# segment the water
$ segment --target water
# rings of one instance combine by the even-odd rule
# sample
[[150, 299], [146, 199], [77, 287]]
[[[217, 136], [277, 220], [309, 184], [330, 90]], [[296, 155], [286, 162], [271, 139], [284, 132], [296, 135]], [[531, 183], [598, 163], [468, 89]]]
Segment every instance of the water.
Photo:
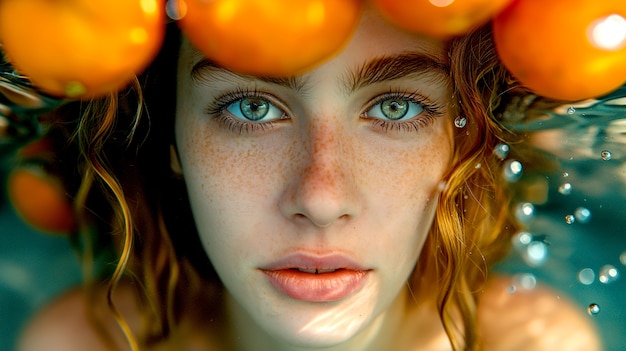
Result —
[[[547, 184], [545, 192], [532, 201], [522, 197], [515, 208], [518, 219], [523, 218], [527, 227], [513, 238], [513, 251], [497, 269], [508, 274], [531, 274], [541, 284], [547, 285], [573, 300], [580, 311], [588, 315], [597, 326], [606, 351], [623, 351], [626, 340], [624, 329], [626, 322], [626, 280], [622, 275], [626, 269], [626, 161], [626, 86], [604, 98], [555, 106], [548, 101], [525, 99], [534, 103], [523, 112], [524, 118], [514, 111], [503, 114], [509, 127], [524, 136], [549, 163], [548, 167], [537, 167], [520, 158], [525, 173], [513, 184], [522, 188], [538, 180]], [[520, 207], [527, 203], [533, 204], [532, 218], [520, 216]], [[517, 284], [508, 291], [517, 291], [521, 288]], [[510, 155], [514, 153], [516, 145], [511, 143]]]

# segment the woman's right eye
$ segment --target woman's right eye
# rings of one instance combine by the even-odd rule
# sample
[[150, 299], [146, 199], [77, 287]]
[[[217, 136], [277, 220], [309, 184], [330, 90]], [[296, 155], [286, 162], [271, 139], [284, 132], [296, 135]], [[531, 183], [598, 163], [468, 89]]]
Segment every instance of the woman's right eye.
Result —
[[226, 110], [235, 117], [247, 122], [268, 122], [278, 120], [284, 116], [284, 112], [265, 98], [256, 96], [249, 96], [247, 97], [243, 97], [229, 104], [226, 108]]

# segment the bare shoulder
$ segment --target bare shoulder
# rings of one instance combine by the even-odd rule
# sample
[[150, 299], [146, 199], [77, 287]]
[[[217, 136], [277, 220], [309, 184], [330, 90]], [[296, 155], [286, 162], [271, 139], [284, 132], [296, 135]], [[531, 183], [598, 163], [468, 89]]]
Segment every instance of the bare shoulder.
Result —
[[[128, 349], [124, 336], [117, 326], [113, 318], [108, 314], [105, 290], [96, 292], [94, 298], [88, 298], [86, 291], [81, 288], [77, 288], [61, 295], [40, 311], [30, 322], [21, 335], [18, 344], [18, 351], [83, 351], [124, 350]], [[136, 305], [129, 289], [122, 287], [116, 294], [115, 299], [119, 309], [131, 325], [131, 329], [138, 328], [139, 319], [136, 310]], [[93, 317], [99, 318], [102, 322], [95, 325]], [[104, 335], [110, 336], [106, 339]]]
[[488, 282], [479, 300], [478, 315], [479, 330], [486, 351], [548, 350], [579, 351], [601, 351], [601, 343], [593, 323], [583, 310], [561, 296], [556, 292], [544, 287], [536, 287], [530, 290], [518, 289], [512, 293], [510, 288], [513, 284], [512, 278], [504, 277], [495, 277]]

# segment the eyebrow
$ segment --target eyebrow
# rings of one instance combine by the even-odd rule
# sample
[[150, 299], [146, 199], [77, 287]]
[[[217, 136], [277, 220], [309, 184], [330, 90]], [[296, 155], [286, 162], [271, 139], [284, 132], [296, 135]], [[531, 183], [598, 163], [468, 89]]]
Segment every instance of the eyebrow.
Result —
[[[342, 79], [342, 83], [348, 96], [361, 88], [374, 84], [406, 77], [412, 75], [420, 74], [425, 76], [434, 77], [436, 82], [448, 84], [450, 75], [450, 67], [435, 56], [423, 53], [411, 52], [379, 57], [366, 62], [355, 69], [346, 71]], [[302, 92], [307, 85], [306, 75], [300, 76], [279, 77], [265, 76], [256, 76], [233, 72], [206, 58], [203, 58], [192, 67], [191, 75], [194, 80], [199, 81], [203, 79], [202, 71], [209, 70], [229, 75], [235, 78], [250, 80], [257, 80], [286, 87], [297, 92]]]
[[348, 71], [343, 78], [344, 84], [349, 94], [368, 85], [403, 78], [410, 75], [421, 74], [431, 77], [434, 77], [436, 82], [448, 83], [450, 76], [450, 66], [434, 56], [423, 53], [408, 52], [395, 55], [385, 56], [379, 57], [367, 62], [353, 70]]
[[303, 91], [306, 85], [306, 79], [302, 76], [277, 77], [269, 76], [256, 76], [233, 72], [206, 58], [203, 58], [192, 67], [191, 74], [192, 78], [197, 81], [202, 80], [202, 72], [206, 70], [211, 70], [230, 75], [236, 78], [251, 80], [257, 80], [286, 87], [297, 92]]

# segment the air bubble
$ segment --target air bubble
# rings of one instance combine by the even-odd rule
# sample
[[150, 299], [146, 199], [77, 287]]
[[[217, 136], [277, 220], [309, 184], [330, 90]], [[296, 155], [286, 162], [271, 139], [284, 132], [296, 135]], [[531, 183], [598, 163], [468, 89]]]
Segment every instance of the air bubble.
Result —
[[590, 268], [585, 268], [578, 272], [578, 281], [582, 284], [586, 285], [590, 285], [594, 282], [595, 278], [595, 274], [593, 270]]
[[566, 171], [565, 170], [562, 174], [562, 177], [565, 178], [569, 177], [569, 173]]
[[503, 160], [507, 157], [510, 150], [510, 146], [506, 144], [502, 143], [496, 145], [493, 152], [499, 159]]
[[532, 236], [529, 232], [522, 231], [515, 235], [513, 239], [514, 243], [514, 245], [518, 246], [520, 245], [525, 246], [529, 244], [532, 240]]
[[587, 307], [587, 310], [588, 314], [593, 316], [599, 314], [600, 312], [600, 306], [594, 302]]
[[609, 284], [614, 282], [615, 281], [619, 278], [619, 272], [614, 266], [610, 265], [606, 265], [601, 268], [601, 269], [599, 273], [598, 279], [601, 283], [605, 284]]
[[168, 0], [165, 7], [167, 16], [173, 20], [179, 20], [185, 17], [187, 10], [187, 6], [184, 0]]
[[528, 273], [521, 273], [523, 274], [518, 274], [514, 276], [515, 285], [525, 290], [531, 290], [535, 288], [537, 283], [536, 277], [532, 274]]
[[611, 160], [612, 156], [612, 153], [608, 150], [602, 150], [601, 153], [601, 158], [606, 161]]
[[518, 220], [519, 221], [523, 223], [527, 222], [533, 217], [535, 208], [533, 204], [531, 203], [520, 203], [516, 208], [515, 215]]
[[620, 254], [620, 259], [619, 257], [621, 264], [626, 266], [626, 251], [625, 251]]
[[457, 116], [454, 121], [454, 125], [458, 128], [463, 128], [465, 127], [467, 123], [467, 119], [466, 118], [461, 116]]
[[526, 253], [524, 256], [526, 263], [532, 266], [538, 266], [544, 263], [548, 256], [548, 248], [546, 244], [542, 241], [533, 241], [528, 244], [526, 251]]
[[576, 111], [576, 109], [575, 108], [570, 106], [570, 107], [567, 108], [567, 114], [570, 115], [574, 114]]
[[569, 183], [564, 183], [560, 185], [558, 189], [559, 193], [563, 195], [570, 195], [572, 191], [572, 185]]
[[574, 215], [577, 221], [584, 224], [589, 222], [591, 218], [591, 211], [588, 209], [584, 207], [579, 207], [575, 210]]
[[570, 214], [569, 214], [565, 216], [565, 222], [568, 224], [573, 224], [575, 221], [575, 216]]
[[505, 165], [504, 172], [504, 176], [507, 181], [511, 182], [515, 182], [519, 180], [521, 178], [523, 170], [523, 167], [521, 162], [517, 160], [509, 160]]
[[517, 290], [517, 288], [514, 284], [508, 286], [507, 291], [510, 294], [515, 294]]

